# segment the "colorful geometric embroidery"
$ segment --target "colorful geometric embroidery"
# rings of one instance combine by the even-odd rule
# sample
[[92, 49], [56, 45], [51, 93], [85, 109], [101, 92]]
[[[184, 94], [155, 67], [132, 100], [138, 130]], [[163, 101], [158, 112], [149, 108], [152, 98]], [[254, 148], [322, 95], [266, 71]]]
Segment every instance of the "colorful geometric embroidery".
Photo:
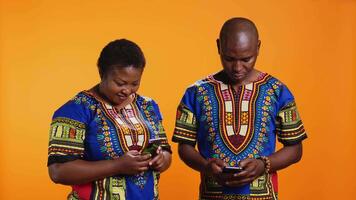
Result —
[[80, 200], [79, 196], [76, 191], [72, 191], [67, 197], [67, 200]]
[[261, 176], [257, 178], [250, 184], [250, 188], [251, 194], [250, 193], [251, 199], [272, 200], [277, 200], [277, 195], [275, 191], [274, 190], [271, 176], [276, 176], [276, 173], [272, 174], [264, 174]]
[[[77, 159], [94, 160], [115, 159], [123, 155], [126, 151], [133, 150], [142, 151], [148, 144], [148, 139], [160, 137], [165, 139], [162, 143], [162, 148], [171, 152], [161, 121], [153, 105], [153, 100], [137, 95], [132, 103], [119, 110], [115, 110], [112, 106], [106, 104], [89, 91], [83, 91], [77, 95], [69, 102], [60, 108], [60, 112], [56, 112], [51, 127], [50, 135], [49, 158], [49, 163], [64, 162]], [[87, 195], [82, 192], [86, 191], [91, 194], [91, 199], [99, 200], [104, 199], [120, 199], [131, 198], [127, 191], [134, 191], [135, 195], [140, 196], [143, 188], [150, 187], [155, 190], [154, 195], [151, 199], [158, 199], [158, 179], [152, 169], [143, 174], [135, 176], [115, 176], [92, 182], [92, 184], [83, 186], [73, 186], [73, 191], [68, 198], [76, 199], [80, 199], [81, 195]], [[63, 113], [67, 115], [82, 119], [85, 122], [81, 122], [68, 118], [62, 117]], [[154, 179], [148, 182], [148, 177], [154, 175]]]
[[[293, 97], [287, 88], [279, 81], [266, 73], [261, 73], [257, 80], [249, 84], [239, 86], [235, 91], [232, 87], [214, 78], [214, 75], [209, 76], [205, 79], [198, 81], [187, 90], [177, 110], [176, 126], [174, 131], [173, 140], [175, 142], [186, 143], [194, 145], [198, 142], [198, 147], [201, 155], [205, 158], [218, 158], [224, 161], [227, 165], [234, 166], [238, 165], [239, 161], [243, 159], [271, 155], [275, 150], [275, 143], [276, 137], [285, 144], [290, 144], [294, 142], [299, 142], [306, 138], [305, 132], [293, 103], [290, 102]], [[225, 187], [221, 186], [211, 177], [201, 174], [200, 199], [277, 199], [277, 176], [274, 174], [258, 178], [250, 185], [249, 192], [245, 191], [241, 193], [228, 194], [224, 190]], [[280, 109], [280, 104], [288, 101], [287, 105]]]
[[52, 120], [50, 131], [50, 135], [48, 153], [50, 164], [56, 160], [61, 160], [60, 162], [67, 160], [71, 160], [74, 158], [78, 158], [83, 156], [84, 149], [85, 129], [85, 124], [78, 121], [67, 118], [62, 117], [58, 117]]
[[[212, 148], [217, 156], [219, 158], [225, 161], [231, 166], [236, 166], [241, 159], [248, 157], [256, 157], [262, 149], [262, 143], [266, 141], [266, 134], [261, 134], [255, 135], [255, 118], [259, 119], [254, 111], [259, 89], [263, 82], [269, 77], [265, 74], [259, 78], [259, 81], [246, 85], [240, 87], [239, 93], [237, 93], [229, 86], [219, 81], [217, 81], [211, 76], [208, 77], [209, 83], [213, 86], [216, 93], [216, 97], [218, 100], [219, 120], [215, 120], [217, 124], [220, 124], [219, 136], [215, 135], [217, 131], [214, 128], [213, 120], [205, 122], [211, 127], [208, 129], [209, 135], [208, 141], [212, 140]], [[208, 102], [211, 97], [199, 92], [198, 94], [203, 96]], [[213, 115], [211, 111], [203, 108], [205, 115]], [[223, 100], [228, 99], [234, 100], [230, 103]], [[225, 99], [220, 97], [223, 92], [225, 95]], [[229, 151], [224, 150], [224, 146], [228, 147]], [[231, 121], [236, 122], [236, 124], [230, 125]], [[222, 116], [225, 111], [225, 120]], [[197, 91], [203, 91], [207, 89], [201, 89]], [[227, 94], [232, 95], [227, 98]], [[230, 104], [233, 108], [228, 108]], [[221, 143], [221, 138], [222, 138], [223, 146]], [[263, 116], [261, 120], [265, 120]], [[241, 116], [239, 117], [232, 117], [234, 116]], [[252, 139], [257, 137], [258, 139]], [[219, 91], [224, 91], [220, 93]]]
[[[252, 137], [250, 129], [253, 129], [254, 126], [253, 121], [253, 116], [251, 117], [252, 112], [249, 111], [252, 107], [253, 98], [251, 98], [253, 93], [252, 91], [254, 87], [252, 83], [241, 87], [241, 97], [237, 96], [231, 87], [221, 82], [214, 87], [221, 89], [217, 90], [217, 97], [221, 99], [219, 99], [221, 111], [222, 119], [221, 123], [221, 128], [223, 135], [224, 142], [230, 150], [236, 154], [240, 153], [251, 139]], [[236, 124], [233, 116], [239, 116]]]
[[194, 115], [184, 104], [180, 104], [178, 111], [177, 109], [176, 126], [174, 132], [173, 140], [179, 141], [183, 140], [184, 141], [188, 141], [192, 144], [195, 144], [197, 127], [196, 129], [196, 119]]
[[126, 151], [133, 150], [142, 151], [148, 141], [148, 129], [144, 126], [145, 124], [138, 114], [135, 108], [133, 107], [137, 107], [133, 104], [129, 104], [124, 107], [117, 112], [111, 105], [107, 104], [103, 104], [104, 109], [108, 116], [116, 125], [117, 131], [119, 135], [121, 148], [122, 147], [126, 153]]
[[278, 117], [276, 123], [277, 124], [276, 131], [277, 136], [279, 141], [286, 145], [291, 145], [296, 143], [305, 138], [306, 136], [305, 130], [300, 118], [294, 101], [292, 101], [283, 107], [278, 114]]
[[158, 185], [160, 177], [160, 172], [153, 171], [155, 172], [153, 172], [154, 182], [154, 199], [152, 200], [159, 200], [159, 196]]
[[94, 181], [92, 184], [93, 188], [91, 198], [91, 200], [104, 200], [108, 199], [113, 200], [125, 200], [126, 198], [126, 182], [124, 177], [109, 177], [100, 180]]
[[144, 114], [143, 117], [144, 118], [146, 123], [149, 122], [148, 126], [146, 126], [151, 128], [150, 135], [150, 139], [155, 139], [159, 138], [162, 139], [160, 143], [161, 147], [165, 150], [169, 152], [171, 152], [170, 145], [168, 144], [168, 140], [163, 126], [162, 123], [162, 119], [158, 118], [158, 117], [153, 106], [153, 100], [149, 98], [145, 97], [140, 100], [138, 100], [140, 106], [141, 104], [141, 111], [142, 109]]

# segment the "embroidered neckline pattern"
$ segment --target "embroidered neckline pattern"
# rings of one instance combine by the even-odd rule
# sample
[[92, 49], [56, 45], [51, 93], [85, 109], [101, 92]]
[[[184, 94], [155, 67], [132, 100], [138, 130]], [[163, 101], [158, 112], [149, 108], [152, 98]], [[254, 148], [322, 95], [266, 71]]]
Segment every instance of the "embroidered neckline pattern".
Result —
[[135, 104], [129, 104], [124, 107], [117, 112], [114, 107], [108, 104], [103, 104], [103, 107], [107, 115], [116, 125], [117, 132], [120, 140], [121, 147], [126, 151], [133, 150], [142, 151], [148, 141], [148, 131], [147, 127], [145, 127], [143, 122], [139, 122], [143, 120], [140, 119], [137, 107]]
[[[253, 137], [254, 129], [254, 119], [255, 119], [253, 111], [255, 110], [255, 104], [259, 89], [258, 85], [266, 80], [268, 74], [261, 74], [257, 80], [246, 85], [239, 86], [239, 93], [235, 92], [231, 85], [227, 85], [217, 80], [212, 79], [216, 94], [219, 104], [221, 111], [219, 112], [221, 135], [225, 144], [234, 154], [238, 154], [242, 152], [247, 146], [250, 142]], [[239, 116], [234, 120], [234, 116]]]

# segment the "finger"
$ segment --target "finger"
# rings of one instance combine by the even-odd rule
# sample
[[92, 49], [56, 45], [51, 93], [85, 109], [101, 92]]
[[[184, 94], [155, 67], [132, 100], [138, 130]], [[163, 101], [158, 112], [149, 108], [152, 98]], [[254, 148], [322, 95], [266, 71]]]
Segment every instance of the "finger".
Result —
[[140, 153], [136, 150], [131, 150], [126, 153], [129, 153], [133, 155], [139, 155]]
[[139, 152], [135, 150], [130, 150], [132, 151], [128, 151], [126, 154], [129, 156], [134, 157], [140, 155], [140, 153]]
[[251, 161], [251, 159], [249, 158], [247, 158], [239, 162], [239, 166], [243, 168], [245, 168], [247, 165], [248, 167], [248, 165]]
[[214, 159], [211, 160], [212, 164], [212, 166], [218, 169], [219, 173], [223, 171], [221, 170], [227, 165], [222, 160], [214, 158]]
[[216, 177], [220, 180], [224, 182], [232, 180], [233, 176], [233, 174], [225, 173], [220, 173], [222, 174], [218, 174]]
[[238, 173], [233, 174], [233, 176], [235, 179], [239, 178], [237, 179], [245, 178], [249, 176], [250, 171], [249, 171], [245, 169], [244, 170]]
[[211, 166], [212, 171], [214, 174], [218, 174], [222, 173], [223, 167], [220, 166], [215, 163], [212, 163]]
[[144, 161], [148, 160], [153, 156], [150, 154], [142, 154], [144, 155], [140, 155], [138, 158], [138, 161]]
[[148, 170], [149, 169], [148, 166], [142, 166], [144, 167], [139, 167], [138, 170], [139, 172], [143, 172]]
[[164, 164], [162, 161], [161, 163], [157, 163], [157, 165], [151, 167], [155, 170], [158, 171], [159, 171], [163, 168]]
[[249, 184], [255, 179], [251, 178], [247, 178], [238, 180], [231, 181], [227, 181], [226, 184], [227, 186], [236, 187], [242, 186], [248, 184]]
[[220, 159], [214, 159], [214, 162], [221, 168], [225, 167], [225, 165], [226, 165], [224, 161]]
[[138, 167], [147, 167], [148, 169], [149, 165], [149, 161], [144, 161], [140, 162], [137, 162], [136, 165]]
[[163, 154], [161, 153], [157, 155], [149, 162], [149, 164], [150, 166], [157, 165], [157, 163], [159, 163], [163, 161]]
[[162, 147], [160, 146], [159, 145], [156, 151], [157, 154], [160, 154], [162, 151]]

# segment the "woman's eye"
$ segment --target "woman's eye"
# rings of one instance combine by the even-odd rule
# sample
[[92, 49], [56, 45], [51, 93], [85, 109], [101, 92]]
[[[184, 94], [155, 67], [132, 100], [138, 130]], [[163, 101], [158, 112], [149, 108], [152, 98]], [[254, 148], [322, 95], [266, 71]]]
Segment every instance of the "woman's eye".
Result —
[[122, 86], [126, 85], [122, 83], [117, 83], [116, 81], [116, 85], [121, 87]]

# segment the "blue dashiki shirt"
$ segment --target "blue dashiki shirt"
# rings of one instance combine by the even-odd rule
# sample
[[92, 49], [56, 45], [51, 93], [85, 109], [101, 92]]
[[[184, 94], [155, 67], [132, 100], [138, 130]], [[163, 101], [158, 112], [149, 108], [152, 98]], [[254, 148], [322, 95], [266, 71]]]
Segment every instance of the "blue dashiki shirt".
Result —
[[[177, 110], [176, 125], [172, 141], [179, 143], [184, 143], [194, 145], [198, 144], [198, 150], [205, 159], [214, 158], [222, 159], [228, 166], [237, 166], [239, 161], [249, 157], [252, 158], [257, 158], [261, 156], [268, 156], [275, 152], [276, 138], [284, 145], [292, 145], [300, 142], [307, 137], [303, 125], [296, 108], [294, 97], [285, 85], [275, 78], [265, 73], [261, 73], [258, 79], [251, 83], [239, 86], [238, 90], [235, 91], [232, 86], [225, 83], [214, 78], [215, 75], [211, 75], [204, 79], [198, 81], [187, 89]], [[278, 188], [277, 187], [277, 173], [265, 174], [253, 181], [251, 184], [240, 187], [225, 187], [220, 185], [210, 176], [201, 173], [200, 195], [200, 199], [216, 200], [221, 199], [277, 199]]]
[[[169, 144], [168, 146], [166, 135], [161, 122], [162, 118], [157, 104], [151, 99], [136, 94], [134, 100], [123, 108], [117, 110], [110, 105], [102, 101], [89, 91], [82, 91], [55, 112], [51, 123], [48, 156], [48, 165], [55, 163], [62, 163], [78, 159], [90, 161], [109, 160], [122, 156], [126, 151], [133, 150], [142, 151], [148, 144], [148, 139], [161, 138], [164, 140], [161, 148], [171, 152]], [[118, 175], [102, 179], [89, 183], [81, 185], [72, 185], [72, 192], [68, 195], [68, 199], [113, 200], [138, 200], [136, 199], [149, 200], [158, 199], [158, 187], [159, 173], [151, 170], [142, 174], [130, 176], [126, 175]]]

